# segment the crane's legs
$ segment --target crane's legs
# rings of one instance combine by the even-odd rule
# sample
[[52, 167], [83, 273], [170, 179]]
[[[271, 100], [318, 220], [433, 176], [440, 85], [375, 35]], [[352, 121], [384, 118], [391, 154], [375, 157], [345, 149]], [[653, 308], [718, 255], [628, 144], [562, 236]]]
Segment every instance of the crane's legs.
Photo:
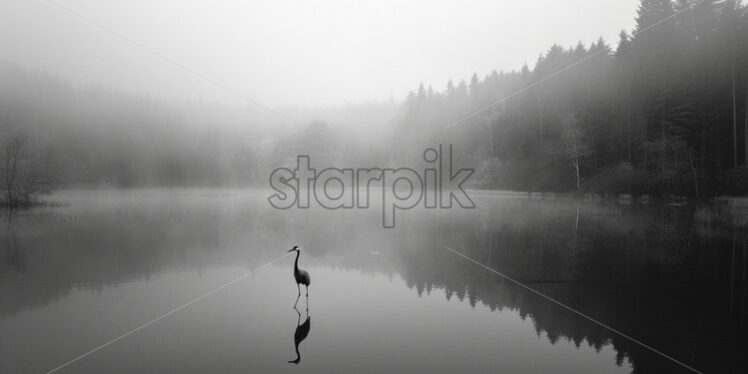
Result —
[[296, 308], [296, 306], [300, 297], [301, 293], [300, 290], [300, 286], [301, 285], [297, 284], [298, 293], [297, 298], [294, 304], [294, 308]]

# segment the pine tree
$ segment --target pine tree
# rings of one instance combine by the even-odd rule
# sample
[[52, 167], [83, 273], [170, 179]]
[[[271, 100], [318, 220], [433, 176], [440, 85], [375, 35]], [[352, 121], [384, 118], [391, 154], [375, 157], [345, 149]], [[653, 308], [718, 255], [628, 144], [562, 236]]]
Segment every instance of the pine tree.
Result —
[[669, 0], [642, 0], [637, 10], [635, 35], [639, 34], [641, 31], [670, 16], [674, 13], [673, 8], [673, 3]]

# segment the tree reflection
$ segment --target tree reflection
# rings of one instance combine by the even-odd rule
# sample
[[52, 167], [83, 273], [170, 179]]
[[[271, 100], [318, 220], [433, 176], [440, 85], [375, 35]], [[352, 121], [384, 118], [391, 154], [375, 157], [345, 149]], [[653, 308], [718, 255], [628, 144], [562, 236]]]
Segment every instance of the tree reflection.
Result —
[[[196, 269], [243, 261], [252, 269], [291, 243], [305, 243], [311, 264], [316, 260], [326, 265], [370, 273], [399, 274], [418, 295], [442, 293], [445, 298], [497, 310], [509, 310], [531, 319], [539, 335], [551, 342], [568, 341], [598, 349], [610, 344], [616, 350], [619, 365], [628, 359], [637, 373], [673, 372], [679, 368], [670, 361], [521, 288], [443, 249], [446, 245], [623, 332], [705, 372], [737, 372], [745, 349], [746, 319], [746, 234], [739, 226], [700, 219], [705, 213], [690, 207], [630, 207], [559, 200], [501, 199], [484, 198], [475, 211], [406, 210], [396, 230], [382, 230], [377, 211], [352, 212], [315, 210], [287, 211], [268, 210], [264, 200], [240, 196], [217, 199], [190, 199], [174, 204], [157, 195], [98, 208], [79, 215], [75, 209], [61, 209], [31, 214], [0, 229], [8, 260], [2, 263], [2, 274], [18, 274], [0, 279], [0, 317], [56, 300], [84, 281], [90, 287], [114, 286], [130, 275], [146, 276], [164, 269]], [[33, 293], [21, 285], [29, 283], [51, 284], [55, 287], [35, 287]]]
[[406, 243], [397, 254], [405, 265], [402, 271], [407, 283], [420, 294], [423, 289], [443, 289], [447, 300], [454, 295], [474, 306], [479, 302], [493, 310], [515, 310], [524, 318], [532, 318], [539, 335], [542, 331], [552, 344], [562, 339], [572, 341], [578, 346], [585, 343], [598, 350], [610, 343], [616, 349], [618, 365], [628, 358], [636, 372], [671, 372], [681, 369], [676, 364], [606, 329], [596, 325], [441, 248], [446, 245], [507, 275], [586, 314], [706, 372], [727, 372], [742, 367], [741, 352], [744, 347], [746, 312], [745, 251], [733, 250], [738, 243], [744, 247], [745, 235], [739, 230], [714, 231], [710, 237], [698, 235], [691, 208], [659, 208], [645, 211], [612, 206], [585, 205], [578, 213], [579, 205], [563, 204], [551, 212], [544, 206], [528, 203], [503, 218], [490, 214], [485, 225], [456, 221], [421, 226], [423, 243], [415, 244], [411, 237], [401, 239]]

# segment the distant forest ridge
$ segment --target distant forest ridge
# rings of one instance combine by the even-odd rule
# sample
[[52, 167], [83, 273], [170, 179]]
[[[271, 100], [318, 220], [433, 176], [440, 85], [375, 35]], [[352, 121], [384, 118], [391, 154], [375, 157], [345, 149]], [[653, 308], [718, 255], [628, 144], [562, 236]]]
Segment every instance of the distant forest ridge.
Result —
[[27, 71], [15, 65], [0, 62], [0, 137], [3, 147], [16, 136], [23, 136], [37, 154], [53, 154], [57, 186], [95, 186], [130, 187], [167, 186], [265, 186], [271, 169], [289, 164], [300, 153], [315, 155], [322, 163], [343, 160], [342, 153], [355, 154], [357, 158], [347, 158], [350, 163], [382, 162], [368, 150], [376, 146], [379, 155], [385, 140], [390, 138], [387, 127], [378, 125], [390, 123], [400, 105], [392, 101], [321, 108], [282, 108], [283, 113], [307, 125], [300, 129], [258, 107], [184, 102], [178, 103], [99, 88], [77, 87], [50, 74]]

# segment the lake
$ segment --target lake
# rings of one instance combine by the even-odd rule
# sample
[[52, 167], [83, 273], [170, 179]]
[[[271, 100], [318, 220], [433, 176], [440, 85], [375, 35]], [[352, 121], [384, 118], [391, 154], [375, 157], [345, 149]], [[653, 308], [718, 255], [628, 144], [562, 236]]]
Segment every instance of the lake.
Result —
[[[741, 226], [708, 219], [712, 208], [685, 206], [632, 206], [567, 199], [532, 198], [523, 194], [475, 193], [476, 210], [417, 209], [399, 212], [395, 229], [382, 228], [379, 210], [271, 209], [266, 199], [269, 193], [261, 190], [155, 189], [151, 190], [79, 190], [58, 192], [48, 198], [50, 205], [5, 216], [0, 227], [0, 373], [47, 372], [59, 367], [58, 373], [96, 372], [330, 372], [687, 373], [692, 371], [640, 343], [705, 373], [744, 373], [747, 330], [746, 234]], [[292, 274], [294, 255], [285, 252], [295, 245], [303, 245], [299, 264], [311, 274], [308, 302], [303, 291], [296, 308], [297, 289]], [[629, 337], [638, 343], [485, 269], [489, 267]], [[445, 246], [481, 263], [484, 268], [448, 250]], [[743, 209], [730, 204], [725, 214]], [[304, 338], [295, 350], [295, 336]], [[95, 352], [69, 362], [99, 346]]]

